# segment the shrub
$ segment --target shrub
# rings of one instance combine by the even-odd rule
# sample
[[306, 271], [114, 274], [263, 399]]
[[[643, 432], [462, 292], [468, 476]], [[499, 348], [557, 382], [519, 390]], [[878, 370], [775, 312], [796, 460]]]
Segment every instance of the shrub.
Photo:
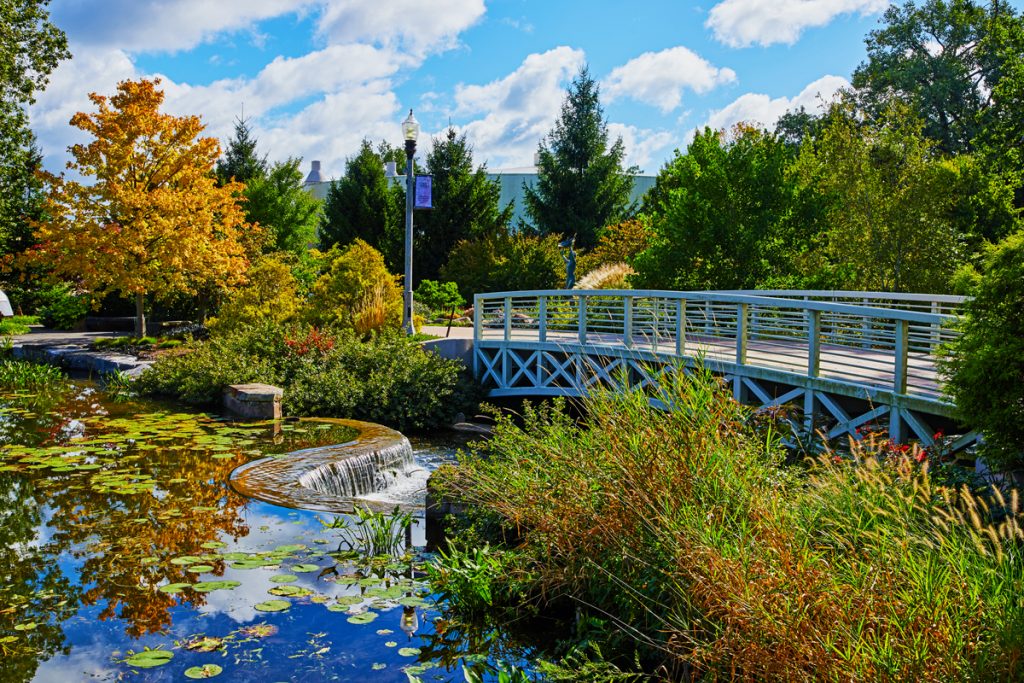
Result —
[[[1020, 502], [993, 490], [986, 499], [935, 484], [919, 451], [891, 453], [882, 440], [851, 444], [850, 457], [824, 456], [802, 469], [784, 467], [776, 435], [756, 429], [749, 410], [733, 401], [723, 383], [698, 367], [692, 374], [666, 372], [658, 398], [674, 410], [661, 413], [643, 392], [599, 392], [584, 400], [582, 421], [571, 418], [563, 408], [524, 409], [520, 427], [507, 416], [498, 419], [493, 439], [466, 455], [448, 486], [460, 501], [503, 521], [505, 537], [513, 539], [520, 568], [530, 568], [535, 596], [571, 596], [587, 614], [588, 605], [634, 642], [621, 644], [616, 663], [627, 662], [637, 646], [661, 678], [695, 680], [1020, 680], [1024, 645], [1024, 606], [1017, 597], [1024, 580]], [[479, 590], [467, 588], [471, 604], [479, 603]], [[502, 574], [523, 577], [513, 567]], [[515, 611], [513, 603], [495, 607]]]
[[261, 257], [247, 273], [248, 284], [233, 292], [219, 310], [217, 317], [206, 321], [210, 329], [230, 329], [264, 320], [280, 323], [291, 321], [298, 315], [302, 302], [299, 292], [299, 284], [288, 264], [274, 254]]
[[59, 284], [48, 288], [40, 293], [40, 299], [43, 303], [42, 307], [38, 312], [42, 324], [48, 328], [65, 330], [74, 328], [87, 314], [89, 310], [89, 300], [86, 295], [74, 293], [70, 285], [66, 284]]
[[466, 300], [460, 295], [457, 284], [453, 282], [442, 282], [426, 279], [421, 281], [415, 292], [414, 301], [423, 304], [429, 312], [445, 314], [449, 313], [454, 309], [465, 308]]
[[565, 275], [565, 265], [558, 247], [559, 237], [552, 235], [542, 238], [520, 233], [499, 232], [476, 239], [460, 241], [451, 252], [448, 263], [441, 270], [442, 277], [457, 284], [460, 294], [468, 300], [477, 293], [516, 290], [547, 289], [563, 286]]
[[30, 331], [30, 325], [38, 324], [39, 320], [37, 316], [20, 316], [16, 315], [6, 318], [0, 319], [0, 335], [16, 335], [25, 334]]
[[611, 264], [626, 263], [649, 246], [653, 233], [648, 218], [643, 216], [608, 226], [602, 231], [598, 242], [594, 249], [580, 257], [578, 271], [584, 275], [603, 266]]
[[947, 350], [942, 367], [948, 379], [945, 389], [955, 402], [960, 416], [964, 423], [981, 432], [985, 440], [981, 452], [992, 467], [1003, 470], [1024, 468], [1024, 316], [1021, 312], [1024, 308], [1024, 231], [1019, 231], [989, 249], [983, 274], [975, 289], [975, 296], [966, 306], [966, 314], [961, 324], [961, 335]]
[[161, 358], [137, 380], [140, 393], [173, 397], [188, 403], [203, 405], [218, 405], [224, 388], [234, 383], [263, 382], [284, 388], [284, 408], [288, 414], [342, 417], [378, 422], [400, 429], [427, 429], [449, 424], [457, 412], [470, 410], [475, 395], [460, 362], [442, 359], [396, 332], [376, 334], [363, 342], [350, 330], [334, 331], [298, 326], [284, 326], [265, 321], [189, 344], [186, 354]]
[[328, 325], [346, 329], [365, 328], [371, 323], [381, 326], [369, 329], [399, 328], [402, 316], [402, 294], [397, 277], [388, 272], [382, 254], [359, 238], [345, 247], [334, 246], [325, 256], [326, 261], [330, 264], [326, 272], [313, 285], [311, 302], [306, 319], [312, 324], [322, 326]]

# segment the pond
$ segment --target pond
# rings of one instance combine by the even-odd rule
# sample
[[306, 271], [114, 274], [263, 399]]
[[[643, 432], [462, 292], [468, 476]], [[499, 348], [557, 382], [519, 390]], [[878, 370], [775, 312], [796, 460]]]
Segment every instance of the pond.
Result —
[[[462, 680], [461, 663], [486, 659], [487, 653], [447, 652], [437, 644], [449, 640], [426, 580], [422, 509], [412, 512], [411, 534], [381, 514], [370, 520], [285, 508], [244, 498], [227, 483], [232, 470], [255, 459], [348, 440], [352, 432], [325, 421], [233, 423], [214, 415], [190, 413], [152, 403], [108, 401], [89, 385], [75, 384], [70, 390], [46, 393], [0, 392], [0, 681], [174, 681], [212, 677], [224, 681], [359, 681]], [[445, 437], [412, 441], [418, 462], [429, 469], [452, 457], [457, 444]], [[367, 558], [362, 548], [371, 532], [382, 534], [400, 550], [390, 557]]]

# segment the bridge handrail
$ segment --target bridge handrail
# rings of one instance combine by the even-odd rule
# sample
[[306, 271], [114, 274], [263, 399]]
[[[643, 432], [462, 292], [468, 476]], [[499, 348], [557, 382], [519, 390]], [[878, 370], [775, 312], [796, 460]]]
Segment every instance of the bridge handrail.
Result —
[[571, 290], [560, 289], [556, 290], [523, 290], [476, 294], [473, 302], [509, 298], [552, 297], [651, 298], [662, 298], [671, 300], [704, 301], [756, 305], [768, 307], [822, 311], [871, 318], [899, 320], [930, 325], [942, 325], [956, 321], [959, 316], [943, 313], [936, 313], [854, 304], [786, 298], [762, 295], [738, 294], [727, 291], [692, 291], [627, 289], [623, 290]]
[[[713, 344], [718, 361], [751, 369], [780, 369], [812, 378], [822, 377], [847, 384], [883, 386], [896, 395], [915, 395], [942, 402], [934, 360], [934, 351], [960, 334], [952, 325], [958, 315], [814, 299], [831, 297], [837, 293], [806, 290], [768, 290], [790, 293], [784, 296], [716, 291], [621, 290], [554, 290], [499, 291], [474, 296], [474, 335], [475, 343], [533, 345], [544, 347], [599, 346], [677, 356], [692, 355], [692, 347]], [[930, 295], [901, 295], [905, 301], [924, 301], [934, 310], [936, 304], [960, 304], [963, 298], [945, 301]], [[856, 299], [883, 300], [887, 293], [857, 293]]]

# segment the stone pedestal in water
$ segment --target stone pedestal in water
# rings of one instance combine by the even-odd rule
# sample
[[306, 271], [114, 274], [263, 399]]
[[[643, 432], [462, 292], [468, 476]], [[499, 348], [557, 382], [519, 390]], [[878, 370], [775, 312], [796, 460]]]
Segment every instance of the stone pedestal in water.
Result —
[[282, 404], [283, 389], [269, 385], [255, 383], [228, 386], [224, 394], [224, 406], [227, 411], [239, 417], [254, 419], [282, 419]]

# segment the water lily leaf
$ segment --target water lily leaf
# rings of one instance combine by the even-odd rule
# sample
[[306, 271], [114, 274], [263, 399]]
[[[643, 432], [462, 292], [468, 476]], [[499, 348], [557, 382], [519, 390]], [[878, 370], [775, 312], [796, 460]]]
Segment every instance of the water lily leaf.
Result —
[[200, 557], [196, 556], [180, 556], [172, 559], [170, 562], [175, 565], [186, 565], [198, 563], [202, 561]]
[[210, 572], [214, 571], [214, 567], [210, 565], [202, 564], [194, 564], [186, 567], [186, 571], [194, 573], [203, 573]]
[[387, 647], [392, 648], [397, 647], [397, 642], [395, 641], [387, 641], [383, 644]]
[[336, 598], [336, 603], [344, 605], [351, 605], [358, 604], [364, 601], [364, 599], [362, 596], [350, 595], [344, 595]]
[[383, 670], [384, 669], [388, 667], [385, 663], [374, 663], [371, 665], [371, 669], [375, 671]]
[[290, 609], [291, 603], [285, 600], [269, 600], [258, 603], [253, 607], [258, 611], [271, 612], [276, 612]]
[[227, 545], [223, 542], [217, 541], [209, 541], [202, 544], [201, 543], [201, 547], [207, 549], [216, 549], [225, 547]]
[[173, 594], [181, 593], [186, 589], [191, 587], [193, 584], [185, 583], [171, 583], [158, 588], [158, 590], [164, 593]]
[[14, 626], [14, 631], [29, 631], [37, 629], [37, 624], [34, 622], [27, 622], [25, 623], [21, 623]]
[[405, 597], [398, 600], [398, 604], [405, 607], [419, 607], [428, 605], [427, 601], [422, 598], [418, 597]]
[[367, 624], [372, 622], [378, 617], [377, 613], [370, 611], [366, 611], [350, 616], [347, 621], [354, 624]]
[[292, 583], [298, 580], [298, 576], [291, 574], [281, 574], [270, 577], [270, 581], [274, 583]]
[[298, 552], [307, 548], [307, 546], [300, 544], [292, 544], [290, 545], [284, 545], [278, 546], [273, 550], [278, 553], [284, 553], [288, 554]]
[[303, 597], [313, 594], [312, 590], [300, 586], [290, 585], [283, 585], [281, 586], [277, 586], [268, 590], [268, 593], [279, 596], [294, 597]]
[[134, 654], [125, 660], [126, 664], [132, 667], [141, 668], [152, 668], [164, 665], [171, 661], [174, 656], [172, 652], [158, 649], [152, 650], [147, 650]]
[[319, 570], [320, 569], [319, 565], [313, 564], [298, 564], [290, 567], [290, 570], [297, 573], [307, 573]]
[[207, 592], [224, 589], [234, 589], [241, 585], [241, 582], [230, 580], [222, 580], [218, 581], [198, 582], [192, 587], [198, 592]]
[[191, 651], [204, 652], [210, 652], [222, 648], [225, 639], [216, 637], [202, 636], [193, 639], [186, 643], [185, 648]]
[[421, 652], [420, 648], [410, 647], [403, 647], [398, 650], [398, 655], [405, 657], [414, 657], [418, 656]]
[[193, 679], [205, 679], [212, 678], [218, 675], [222, 672], [222, 667], [215, 664], [205, 664], [200, 666], [194, 666], [189, 668], [184, 671], [184, 675], [188, 678]]
[[390, 635], [394, 633], [394, 631], [390, 629], [379, 629], [376, 631], [377, 635]]

